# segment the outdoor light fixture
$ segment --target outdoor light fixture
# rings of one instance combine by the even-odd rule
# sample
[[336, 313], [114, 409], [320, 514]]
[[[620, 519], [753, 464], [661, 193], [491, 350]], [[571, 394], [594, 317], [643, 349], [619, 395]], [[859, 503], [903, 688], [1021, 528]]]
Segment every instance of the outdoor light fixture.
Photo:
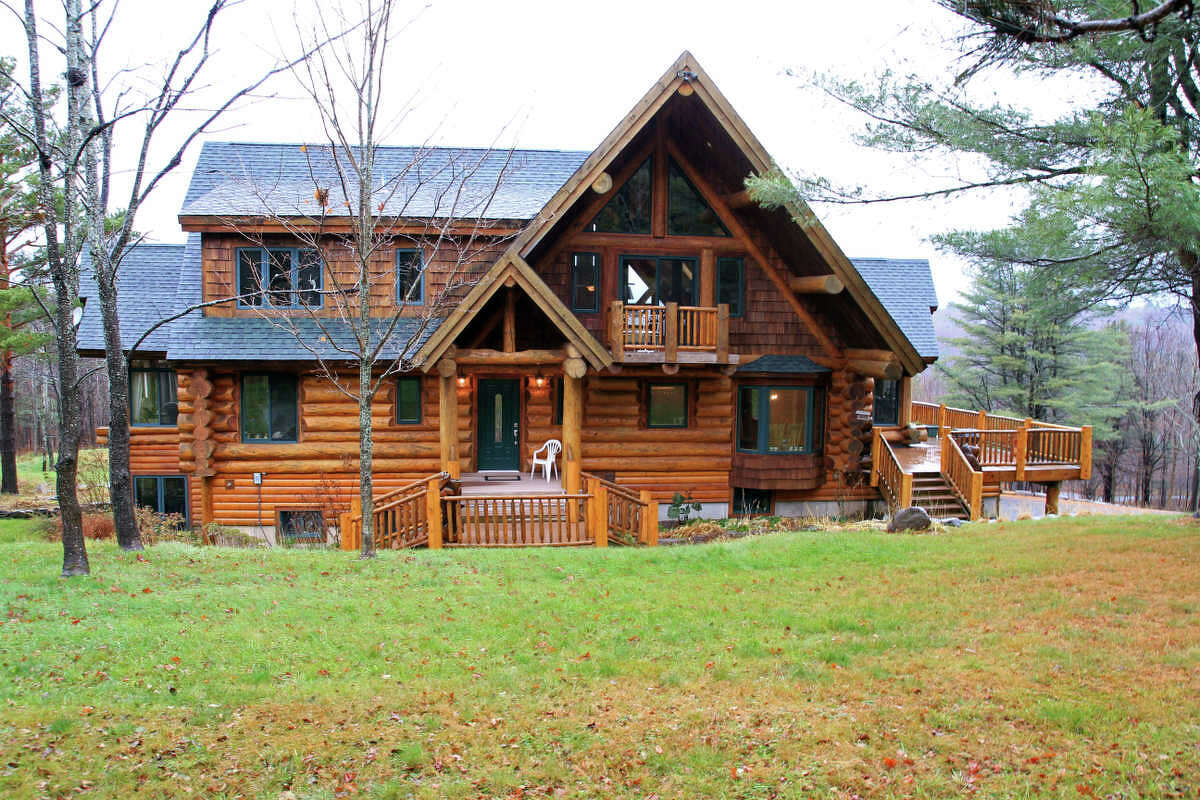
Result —
[[537, 387], [541, 388], [545, 384], [545, 379], [540, 370], [539, 370], [534, 378], [534, 382]]
[[458, 386], [461, 387], [465, 387], [467, 382], [466, 376], [460, 376], [457, 378]]

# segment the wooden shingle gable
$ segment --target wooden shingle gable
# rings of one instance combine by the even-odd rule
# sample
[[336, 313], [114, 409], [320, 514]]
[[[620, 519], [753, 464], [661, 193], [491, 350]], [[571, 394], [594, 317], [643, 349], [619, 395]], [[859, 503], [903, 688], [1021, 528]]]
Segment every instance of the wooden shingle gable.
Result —
[[[646, 129], [675, 94], [695, 95], [746, 159], [754, 173], [762, 175], [778, 169], [777, 165], [690, 52], [685, 51], [576, 171], [506, 251], [527, 259], [577, 203], [590, 203], [585, 194], [602, 178], [622, 153]], [[789, 224], [797, 226], [833, 276], [843, 283], [845, 290], [889, 349], [896, 353], [906, 373], [915, 374], [925, 369], [925, 363], [894, 319], [806, 204], [799, 201], [778, 213], [790, 215]], [[844, 360], [839, 348], [801, 299], [787, 287], [790, 275], [779, 274], [762, 251], [750, 254], [784, 295], [795, 314], [815, 336], [831, 363]], [[698, 186], [711, 206], [735, 235], [752, 242], [734, 204]], [[678, 149], [670, 153], [679, 162], [687, 162]], [[794, 219], [804, 219], [806, 224], [795, 223]], [[688, 176], [696, 184], [695, 175]]]

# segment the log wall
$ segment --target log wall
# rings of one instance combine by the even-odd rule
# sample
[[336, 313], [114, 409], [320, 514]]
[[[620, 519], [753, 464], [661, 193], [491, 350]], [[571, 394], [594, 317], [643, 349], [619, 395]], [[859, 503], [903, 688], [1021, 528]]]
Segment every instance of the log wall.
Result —
[[[181, 474], [178, 455], [179, 449], [180, 433], [178, 427], [162, 427], [134, 427], [130, 429], [130, 465], [132, 475], [151, 475], [160, 476]], [[108, 427], [96, 428], [97, 446], [108, 447]]]

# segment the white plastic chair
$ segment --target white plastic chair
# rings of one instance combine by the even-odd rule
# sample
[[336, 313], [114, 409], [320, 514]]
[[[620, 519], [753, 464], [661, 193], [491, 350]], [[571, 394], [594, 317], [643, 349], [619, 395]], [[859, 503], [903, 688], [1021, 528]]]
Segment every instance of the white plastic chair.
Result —
[[[561, 441], [554, 439], [547, 441], [533, 453], [530, 476], [532, 478], [538, 466], [542, 467], [544, 476], [547, 482], [550, 482], [551, 469], [556, 479], [558, 476], [556, 459], [562, 448]], [[546, 456], [538, 456], [545, 451]]]

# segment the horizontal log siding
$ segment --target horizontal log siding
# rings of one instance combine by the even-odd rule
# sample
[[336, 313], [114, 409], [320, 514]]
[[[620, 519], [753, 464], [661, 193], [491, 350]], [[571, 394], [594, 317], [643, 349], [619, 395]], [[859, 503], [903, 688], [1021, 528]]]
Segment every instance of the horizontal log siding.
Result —
[[[451, 243], [445, 243], [431, 259], [426, 247], [426, 255], [429, 260], [425, 276], [425, 305], [406, 308], [403, 315], [419, 316], [438, 299], [457, 269], [456, 283], [462, 284], [455, 294], [466, 291], [503, 250], [503, 242], [482, 244], [475, 242], [468, 253], [461, 254]], [[239, 234], [203, 233], [202, 238], [203, 290], [205, 302], [237, 295], [236, 250], [243, 247], [257, 247], [256, 243]], [[395, 312], [395, 249], [416, 249], [412, 240], [400, 238], [391, 246], [380, 248], [372, 259], [372, 273], [378, 277], [371, 284], [372, 307], [374, 316], [388, 316]], [[330, 267], [337, 274], [340, 285], [347, 287], [357, 282], [357, 267], [346, 248], [337, 247], [329, 251]], [[204, 309], [208, 316], [257, 316], [262, 312], [252, 309], [239, 309], [233, 301]], [[296, 239], [274, 235], [263, 239], [268, 246], [298, 246]], [[338, 316], [332, 300], [327, 297], [323, 308], [316, 313], [326, 317]], [[335, 284], [327, 273], [323, 279], [324, 289], [331, 290]]]
[[[130, 429], [130, 466], [132, 475], [176, 475], [180, 473], [179, 450], [180, 433], [178, 427], [135, 427]], [[108, 427], [96, 428], [97, 446], [108, 447]]]
[[644, 427], [640, 397], [642, 380], [664, 380], [660, 371], [656, 376], [643, 378], [589, 376], [586, 382], [582, 439], [582, 467], [585, 472], [602, 475], [612, 473], [615, 483], [637, 490], [649, 490], [656, 500], [669, 502], [676, 491], [690, 492], [700, 502], [728, 502], [733, 430], [733, 381], [725, 376], [689, 380], [693, 392], [690, 423], [687, 429], [649, 429]]

